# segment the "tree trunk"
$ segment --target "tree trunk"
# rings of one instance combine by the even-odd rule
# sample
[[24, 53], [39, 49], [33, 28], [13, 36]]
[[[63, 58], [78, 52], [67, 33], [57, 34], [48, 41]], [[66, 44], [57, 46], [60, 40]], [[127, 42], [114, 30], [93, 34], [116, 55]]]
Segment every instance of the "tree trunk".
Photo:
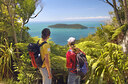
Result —
[[15, 29], [14, 24], [14, 20], [10, 11], [10, 7], [8, 6], [7, 5], [8, 12], [11, 20], [11, 24], [13, 29], [13, 32], [14, 42], [17, 43], [17, 38]]
[[125, 20], [125, 24], [128, 24], [128, 13], [127, 2], [128, 1], [124, 0], [124, 8]]
[[21, 33], [23, 33], [23, 29], [25, 24], [24, 21], [23, 21], [20, 33], [20, 42], [21, 42], [23, 38], [23, 34]]
[[115, 15], [119, 26], [123, 25], [121, 23], [121, 22], [118, 11], [116, 4], [116, 1], [115, 0], [111, 0], [113, 1], [113, 6]]
[[127, 30], [125, 35], [124, 38], [123, 38], [121, 43], [119, 44], [122, 46], [123, 50], [124, 53], [128, 54], [128, 30]]
[[[8, 3], [7, 7], [8, 11], [11, 21], [12, 28], [13, 30], [13, 36], [15, 45], [17, 42], [18, 44], [16, 32], [14, 24], [14, 20], [13, 16], [14, 16], [12, 12], [11, 14], [11, 10], [10, 3]], [[16, 52], [19, 52], [18, 48], [16, 48]], [[18, 58], [19, 56], [19, 54], [17, 53]]]

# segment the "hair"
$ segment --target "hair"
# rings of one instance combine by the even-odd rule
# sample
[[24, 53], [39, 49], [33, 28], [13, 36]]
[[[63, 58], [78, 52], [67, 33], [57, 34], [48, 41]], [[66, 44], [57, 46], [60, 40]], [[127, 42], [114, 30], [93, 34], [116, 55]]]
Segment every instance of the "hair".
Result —
[[79, 49], [75, 47], [75, 41], [70, 43], [69, 44], [69, 45], [74, 53], [76, 53], [80, 50]]
[[42, 38], [45, 39], [49, 36], [50, 36], [50, 32], [51, 33], [49, 29], [47, 28], [46, 28], [42, 30]]

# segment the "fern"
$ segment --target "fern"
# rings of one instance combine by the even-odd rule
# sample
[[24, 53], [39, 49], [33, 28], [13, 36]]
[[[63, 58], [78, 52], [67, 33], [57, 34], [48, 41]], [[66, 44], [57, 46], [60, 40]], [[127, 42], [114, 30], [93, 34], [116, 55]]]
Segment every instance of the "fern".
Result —
[[112, 36], [112, 40], [116, 39], [117, 36], [125, 29], [127, 29], [127, 25], [124, 25], [116, 29], [113, 35]]

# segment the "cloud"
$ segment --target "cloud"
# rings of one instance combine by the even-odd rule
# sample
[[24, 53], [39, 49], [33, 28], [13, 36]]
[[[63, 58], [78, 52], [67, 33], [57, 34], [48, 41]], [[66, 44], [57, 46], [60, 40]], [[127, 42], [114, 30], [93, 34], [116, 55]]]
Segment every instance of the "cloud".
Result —
[[94, 17], [74, 17], [64, 18], [64, 20], [81, 20], [94, 19], [110, 19], [110, 16], [98, 16]]
[[57, 19], [59, 18], [53, 19], [40, 19], [38, 18], [30, 19], [30, 22], [43, 22], [56, 21], [74, 21], [87, 20], [109, 20], [110, 18], [110, 16], [97, 16], [95, 17], [73, 17], [61, 18]]

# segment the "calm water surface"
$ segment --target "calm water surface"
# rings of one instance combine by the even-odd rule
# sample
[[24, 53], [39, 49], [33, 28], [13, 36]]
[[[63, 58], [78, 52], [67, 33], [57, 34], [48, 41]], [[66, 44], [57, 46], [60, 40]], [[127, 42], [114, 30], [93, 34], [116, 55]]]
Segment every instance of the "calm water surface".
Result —
[[[95, 33], [96, 29], [96, 28], [80, 29], [76, 29], [60, 28], [49, 28], [51, 30], [51, 34], [50, 38], [52, 38], [51, 40], [55, 42], [57, 44], [62, 45], [66, 45], [67, 43], [67, 39], [70, 37], [74, 37], [78, 40], [83, 37], [87, 37], [89, 33], [90, 34], [91, 34]], [[59, 23], [64, 24], [79, 24], [89, 27], [99, 27], [101, 23], [102, 24], [104, 25], [104, 23], [99, 21], [76, 21], [78, 22], [72, 21], [68, 21], [70, 22], [30, 22], [25, 26], [28, 26], [30, 28], [29, 32], [32, 37], [38, 36], [39, 38], [41, 37], [41, 33], [42, 29], [47, 28], [49, 27], [47, 26], [57, 24]]]

